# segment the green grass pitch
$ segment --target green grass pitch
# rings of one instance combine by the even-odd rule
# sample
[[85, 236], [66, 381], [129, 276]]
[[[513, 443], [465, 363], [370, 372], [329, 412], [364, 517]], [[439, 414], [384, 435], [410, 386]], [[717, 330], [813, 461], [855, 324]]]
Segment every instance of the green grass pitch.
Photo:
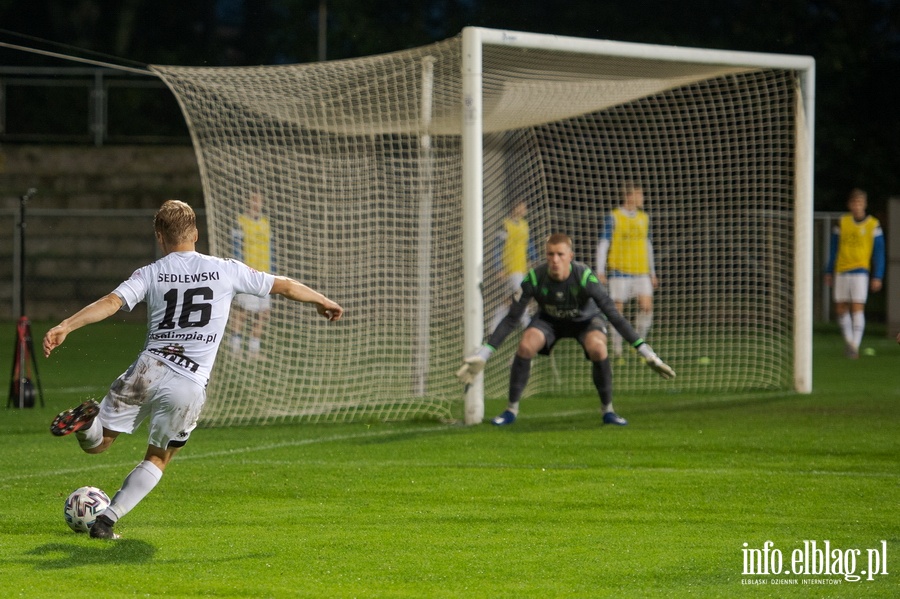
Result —
[[[100, 397], [109, 383], [130, 363], [142, 344], [142, 327], [105, 322], [76, 332], [51, 359], [38, 358], [47, 406], [3, 412], [0, 478], [4, 508], [0, 537], [0, 582], [4, 597], [312, 597], [510, 597], [900, 597], [900, 347], [871, 325], [865, 344], [877, 353], [852, 362], [843, 358], [839, 335], [831, 329], [816, 332], [814, 394], [617, 396], [616, 409], [632, 423], [625, 428], [600, 427], [596, 397], [537, 397], [524, 400], [519, 422], [505, 429], [420, 422], [198, 429], [151, 495], [119, 523], [120, 542], [98, 541], [70, 532], [62, 518], [63, 499], [74, 488], [90, 483], [112, 494], [143, 454], [146, 429], [120, 438], [106, 455], [81, 454], [73, 438], [52, 438], [47, 429], [54, 414], [88, 397]], [[760, 556], [768, 540], [767, 565], [778, 554], [786, 568], [811, 540], [836, 552], [833, 569], [848, 570], [857, 549], [856, 574], [867, 568], [867, 556], [885, 557], [877, 575], [853, 583], [841, 575], [745, 574], [747, 555]], [[0, 362], [10, 367], [14, 325], [4, 324]], [[503, 400], [489, 401], [487, 416], [502, 410]], [[39, 322], [33, 326], [37, 346], [47, 326]]]

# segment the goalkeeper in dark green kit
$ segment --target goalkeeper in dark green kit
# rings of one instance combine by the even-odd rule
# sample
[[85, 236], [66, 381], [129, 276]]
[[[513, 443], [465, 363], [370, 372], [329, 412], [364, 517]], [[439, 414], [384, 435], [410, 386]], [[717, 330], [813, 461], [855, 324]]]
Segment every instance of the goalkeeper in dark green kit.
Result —
[[514, 423], [518, 414], [520, 400], [529, 378], [532, 359], [538, 354], [549, 355], [557, 341], [564, 338], [575, 338], [582, 346], [586, 356], [592, 363], [592, 378], [599, 395], [603, 411], [603, 422], [607, 424], [624, 425], [628, 422], [614, 412], [612, 401], [612, 375], [607, 344], [607, 321], [637, 350], [648, 366], [666, 379], [674, 378], [675, 374], [638, 335], [628, 321], [620, 314], [603, 286], [587, 265], [573, 261], [572, 241], [567, 235], [559, 233], [550, 236], [546, 244], [546, 262], [531, 270], [525, 278], [509, 312], [484, 345], [466, 359], [456, 375], [463, 384], [470, 384], [485, 365], [491, 355], [515, 329], [531, 300], [538, 302], [539, 310], [524, 332], [511, 367], [508, 405], [506, 410], [491, 421], [498, 426]]

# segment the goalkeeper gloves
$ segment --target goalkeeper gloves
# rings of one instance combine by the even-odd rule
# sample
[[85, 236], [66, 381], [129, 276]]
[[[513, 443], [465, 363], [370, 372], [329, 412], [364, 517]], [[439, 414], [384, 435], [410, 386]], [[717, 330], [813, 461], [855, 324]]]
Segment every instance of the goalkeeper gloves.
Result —
[[638, 353], [646, 360], [647, 365], [665, 379], [671, 379], [675, 378], [675, 373], [673, 369], [662, 361], [647, 343], [642, 343], [637, 349]]
[[456, 376], [462, 384], [468, 385], [472, 383], [477, 375], [484, 369], [486, 362], [495, 350], [487, 345], [483, 345], [474, 353], [464, 359], [462, 367], [456, 372]]

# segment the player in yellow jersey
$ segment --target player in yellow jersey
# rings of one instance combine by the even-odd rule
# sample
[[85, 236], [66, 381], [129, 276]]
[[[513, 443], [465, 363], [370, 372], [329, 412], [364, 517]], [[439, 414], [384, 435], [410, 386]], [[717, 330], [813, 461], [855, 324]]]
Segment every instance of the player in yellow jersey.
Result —
[[[621, 205], [610, 212], [606, 218], [596, 250], [597, 276], [601, 283], [608, 287], [610, 297], [614, 300], [617, 310], [622, 313], [626, 302], [636, 298], [638, 309], [634, 321], [636, 330], [641, 338], [646, 338], [652, 325], [653, 315], [653, 292], [658, 286], [648, 216], [643, 210], [644, 200], [643, 188], [639, 184], [629, 181], [621, 187]], [[622, 337], [613, 329], [611, 342], [614, 356], [619, 359], [622, 355]]]
[[[246, 213], [240, 215], [237, 220], [237, 226], [233, 231], [233, 252], [236, 259], [261, 272], [272, 272], [271, 237], [271, 230], [268, 218], [262, 214], [263, 197], [260, 193], [255, 192], [250, 195]], [[232, 312], [230, 349], [239, 354], [243, 348], [243, 334], [248, 318], [251, 322], [247, 345], [250, 357], [256, 359], [260, 354], [262, 333], [269, 318], [271, 303], [270, 297], [258, 297], [245, 294], [235, 296], [235, 308]]]
[[[496, 310], [489, 331], [494, 330], [507, 314], [513, 297], [520, 290], [523, 279], [529, 270], [531, 263], [537, 260], [536, 251], [530, 237], [529, 225], [526, 219], [527, 213], [527, 204], [523, 201], [519, 201], [512, 205], [509, 215], [503, 222], [496, 239], [493, 263], [495, 270], [502, 279], [504, 286], [502, 293], [504, 301]], [[527, 325], [528, 317], [527, 313], [522, 316], [521, 324], [523, 328]]]
[[833, 298], [839, 326], [845, 342], [845, 355], [852, 359], [859, 358], [859, 350], [865, 327], [865, 315], [864, 310], [869, 291], [880, 292], [885, 269], [885, 246], [883, 233], [879, 221], [874, 217], [867, 214], [867, 193], [860, 189], [852, 189], [847, 204], [849, 212], [843, 215], [833, 230], [828, 263], [826, 267], [824, 283], [833, 289]]

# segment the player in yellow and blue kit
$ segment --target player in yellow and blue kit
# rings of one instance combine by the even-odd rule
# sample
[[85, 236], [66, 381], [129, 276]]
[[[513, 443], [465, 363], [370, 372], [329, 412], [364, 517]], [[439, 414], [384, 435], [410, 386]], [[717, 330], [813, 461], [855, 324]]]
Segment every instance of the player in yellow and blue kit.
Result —
[[885, 246], [883, 233], [879, 221], [874, 217], [866, 214], [867, 206], [867, 193], [860, 189], [853, 189], [850, 193], [847, 204], [849, 212], [841, 216], [832, 233], [829, 257], [825, 273], [825, 284], [833, 288], [833, 296], [837, 318], [846, 345], [845, 354], [851, 359], [859, 358], [859, 350], [865, 327], [865, 315], [864, 310], [869, 291], [880, 292], [885, 269]]
[[[625, 303], [633, 299], [637, 299], [638, 311], [635, 317], [635, 328], [642, 339], [648, 335], [653, 319], [653, 292], [658, 286], [648, 215], [643, 211], [644, 195], [642, 187], [634, 182], [626, 182], [621, 188], [622, 204], [607, 215], [597, 247], [596, 258], [597, 276], [601, 283], [608, 286], [610, 296], [621, 313], [624, 309]], [[611, 339], [614, 357], [622, 357], [622, 337], [613, 330]]]
[[[505, 286], [502, 292], [505, 298], [514, 296], [519, 290], [525, 275], [529, 270], [531, 263], [537, 261], [537, 254], [530, 237], [529, 223], [526, 219], [527, 211], [527, 205], [523, 200], [513, 204], [509, 215], [503, 222], [496, 239], [493, 263], [494, 269], [502, 278]], [[494, 331], [509, 311], [510, 302], [506, 299], [496, 310], [489, 330]], [[527, 314], [523, 314], [521, 324], [523, 328], [527, 325]]]
[[[271, 230], [268, 218], [262, 214], [263, 199], [261, 194], [255, 192], [250, 195], [247, 212], [238, 217], [237, 226], [233, 231], [233, 252], [236, 259], [261, 272], [272, 272]], [[243, 330], [249, 317], [252, 321], [247, 344], [250, 356], [255, 359], [260, 353], [262, 332], [269, 318], [271, 303], [270, 298], [242, 294], [235, 297], [236, 309], [232, 312], [230, 349], [237, 354], [243, 349]]]

